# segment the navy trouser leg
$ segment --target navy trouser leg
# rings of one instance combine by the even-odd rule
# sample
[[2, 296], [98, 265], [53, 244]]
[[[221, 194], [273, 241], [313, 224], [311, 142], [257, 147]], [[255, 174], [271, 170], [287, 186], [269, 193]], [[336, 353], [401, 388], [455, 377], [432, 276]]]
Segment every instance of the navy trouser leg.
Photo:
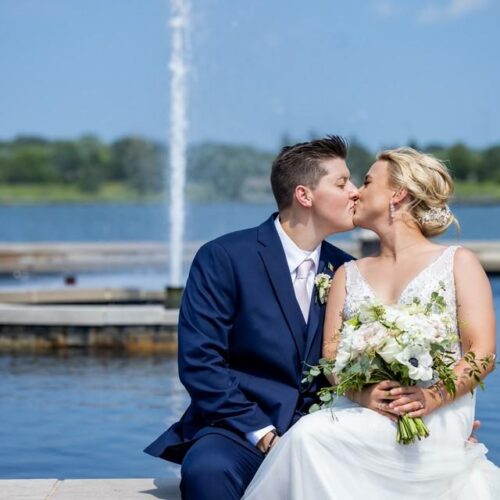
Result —
[[240, 500], [244, 492], [263, 460], [263, 455], [252, 451], [229, 438], [218, 434], [210, 434], [200, 438], [189, 450], [183, 460], [181, 471], [181, 491], [183, 500]]

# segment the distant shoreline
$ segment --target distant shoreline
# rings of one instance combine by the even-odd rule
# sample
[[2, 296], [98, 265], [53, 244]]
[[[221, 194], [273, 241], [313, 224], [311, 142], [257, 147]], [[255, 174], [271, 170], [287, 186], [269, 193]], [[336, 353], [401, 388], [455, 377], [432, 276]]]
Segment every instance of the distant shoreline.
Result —
[[[120, 183], [106, 183], [100, 190], [91, 193], [82, 191], [73, 186], [57, 184], [6, 184], [0, 185], [0, 206], [33, 205], [75, 204], [115, 203], [119, 204], [124, 203], [153, 204], [164, 202], [164, 198], [161, 193], [147, 194], [142, 194]], [[463, 205], [496, 205], [500, 203], [500, 187], [490, 182], [469, 184], [471, 183], [456, 182], [456, 195], [453, 203]], [[207, 197], [194, 193], [190, 195], [188, 186], [187, 201], [191, 203], [247, 203], [252, 205], [259, 204], [271, 204], [275, 202], [268, 194], [253, 199], [229, 199], [222, 197], [211, 196]]]

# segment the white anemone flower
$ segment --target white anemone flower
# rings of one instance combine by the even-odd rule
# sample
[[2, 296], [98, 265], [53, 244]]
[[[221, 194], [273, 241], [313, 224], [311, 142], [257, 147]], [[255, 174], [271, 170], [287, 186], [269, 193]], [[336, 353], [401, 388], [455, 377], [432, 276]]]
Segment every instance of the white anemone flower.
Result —
[[405, 349], [394, 357], [394, 358], [402, 364], [407, 366], [409, 370], [409, 376], [412, 380], [421, 381], [427, 381], [432, 379], [433, 373], [432, 364], [433, 366], [433, 360], [428, 351], [417, 346], [412, 346]]

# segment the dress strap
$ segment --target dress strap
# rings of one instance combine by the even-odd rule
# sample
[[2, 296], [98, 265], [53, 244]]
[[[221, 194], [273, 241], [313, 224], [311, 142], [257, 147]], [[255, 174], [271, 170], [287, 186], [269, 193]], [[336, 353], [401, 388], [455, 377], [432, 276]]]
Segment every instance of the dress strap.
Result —
[[447, 269], [453, 276], [454, 262], [454, 258], [456, 251], [462, 246], [458, 245], [452, 245], [454, 246], [450, 246], [444, 251], [440, 260], [443, 266], [443, 268]]
[[354, 263], [356, 261], [348, 261], [343, 264], [345, 271], [345, 285], [346, 291], [349, 291], [356, 282], [355, 277], [355, 275], [356, 267]]

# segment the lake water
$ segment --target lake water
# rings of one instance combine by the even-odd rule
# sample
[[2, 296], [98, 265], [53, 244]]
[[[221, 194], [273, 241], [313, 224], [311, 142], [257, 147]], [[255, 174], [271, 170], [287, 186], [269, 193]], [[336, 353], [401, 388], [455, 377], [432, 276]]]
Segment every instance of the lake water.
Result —
[[[188, 403], [188, 397], [178, 380], [175, 360], [166, 358], [136, 357], [89, 356], [80, 354], [54, 356], [0, 356], [0, 410], [0, 478], [61, 478], [150, 477], [177, 476], [180, 467], [142, 453], [142, 449], [182, 414]], [[498, 420], [500, 409], [500, 370], [490, 375], [486, 382], [486, 391], [478, 395], [477, 415], [482, 424], [479, 437], [489, 449], [489, 458], [500, 465], [500, 436]]]
[[[161, 204], [101, 204], [82, 205], [36, 205], [0, 206], [0, 242], [48, 242], [53, 241], [68, 242], [143, 241], [166, 242], [169, 232], [167, 209]], [[207, 241], [228, 232], [258, 225], [268, 218], [275, 209], [274, 204], [210, 203], [192, 203], [187, 206], [186, 241]], [[154, 269], [146, 265], [130, 270], [110, 273], [105, 276], [101, 273], [78, 273], [76, 288], [80, 288], [109, 287], [140, 288], [146, 290], [162, 290], [168, 283], [168, 270]], [[500, 240], [500, 205], [475, 206], [471, 205], [461, 205], [453, 208], [460, 222], [462, 239], [491, 239]], [[52, 289], [64, 287], [64, 275], [33, 275], [18, 273], [14, 275], [0, 275], [0, 289]], [[355, 232], [338, 234], [332, 238], [334, 242], [355, 237]], [[444, 237], [450, 240], [458, 241], [454, 227]], [[189, 269], [184, 269], [185, 276]]]
[[[0, 242], [87, 241], [166, 241], [169, 234], [169, 225], [166, 208], [161, 204], [101, 204], [78, 205], [0, 205]], [[228, 232], [257, 225], [264, 221], [275, 209], [275, 204], [224, 203], [191, 203], [186, 206], [186, 241], [207, 241]], [[498, 205], [461, 205], [452, 207], [462, 227], [461, 237], [465, 239], [500, 239], [500, 204]], [[446, 236], [454, 239], [455, 233], [451, 229]], [[342, 234], [336, 238], [344, 239], [350, 235]]]
[[[162, 357], [122, 357], [109, 354], [96, 356], [82, 353], [61, 353], [57, 355], [0, 355], [0, 478], [42, 478], [157, 477], [178, 475], [180, 467], [144, 454], [142, 449], [182, 414], [188, 403], [188, 397], [178, 379], [175, 359]], [[479, 438], [488, 446], [490, 459], [500, 466], [500, 436], [498, 418], [500, 411], [500, 369], [490, 375], [486, 381], [486, 391], [478, 394], [477, 416], [482, 422]], [[496, 315], [500, 318], [500, 278], [492, 278]]]
[[[0, 355], [0, 478], [72, 478], [172, 476], [178, 474], [178, 467], [144, 454], [142, 449], [180, 415], [188, 404], [188, 397], [178, 380], [175, 359], [162, 357], [122, 357], [110, 355], [87, 355], [83, 353], [62, 353], [58, 355]], [[0, 207], [0, 241], [163, 241], [169, 228], [160, 205], [120, 205], [60, 206], [40, 206]], [[206, 240], [232, 230], [259, 224], [274, 210], [272, 206], [234, 204], [199, 204], [190, 206], [188, 211], [187, 240]], [[485, 393], [479, 393], [477, 417], [483, 422], [479, 437], [489, 447], [491, 459], [500, 465], [500, 434], [498, 424], [500, 409], [500, 369], [487, 379]], [[482, 207], [456, 207], [462, 227], [462, 237], [468, 239], [500, 239], [500, 206]], [[496, 315], [500, 318], [500, 278], [491, 278], [495, 300]], [[136, 279], [140, 282], [147, 275], [138, 275]]]
[[188, 398], [178, 380], [175, 360], [171, 358], [140, 357], [91, 356], [80, 353], [45, 356], [0, 355], [0, 423], [0, 478], [48, 478], [149, 477], [174, 476], [179, 467], [143, 454], [142, 449], [179, 416], [187, 405]]

